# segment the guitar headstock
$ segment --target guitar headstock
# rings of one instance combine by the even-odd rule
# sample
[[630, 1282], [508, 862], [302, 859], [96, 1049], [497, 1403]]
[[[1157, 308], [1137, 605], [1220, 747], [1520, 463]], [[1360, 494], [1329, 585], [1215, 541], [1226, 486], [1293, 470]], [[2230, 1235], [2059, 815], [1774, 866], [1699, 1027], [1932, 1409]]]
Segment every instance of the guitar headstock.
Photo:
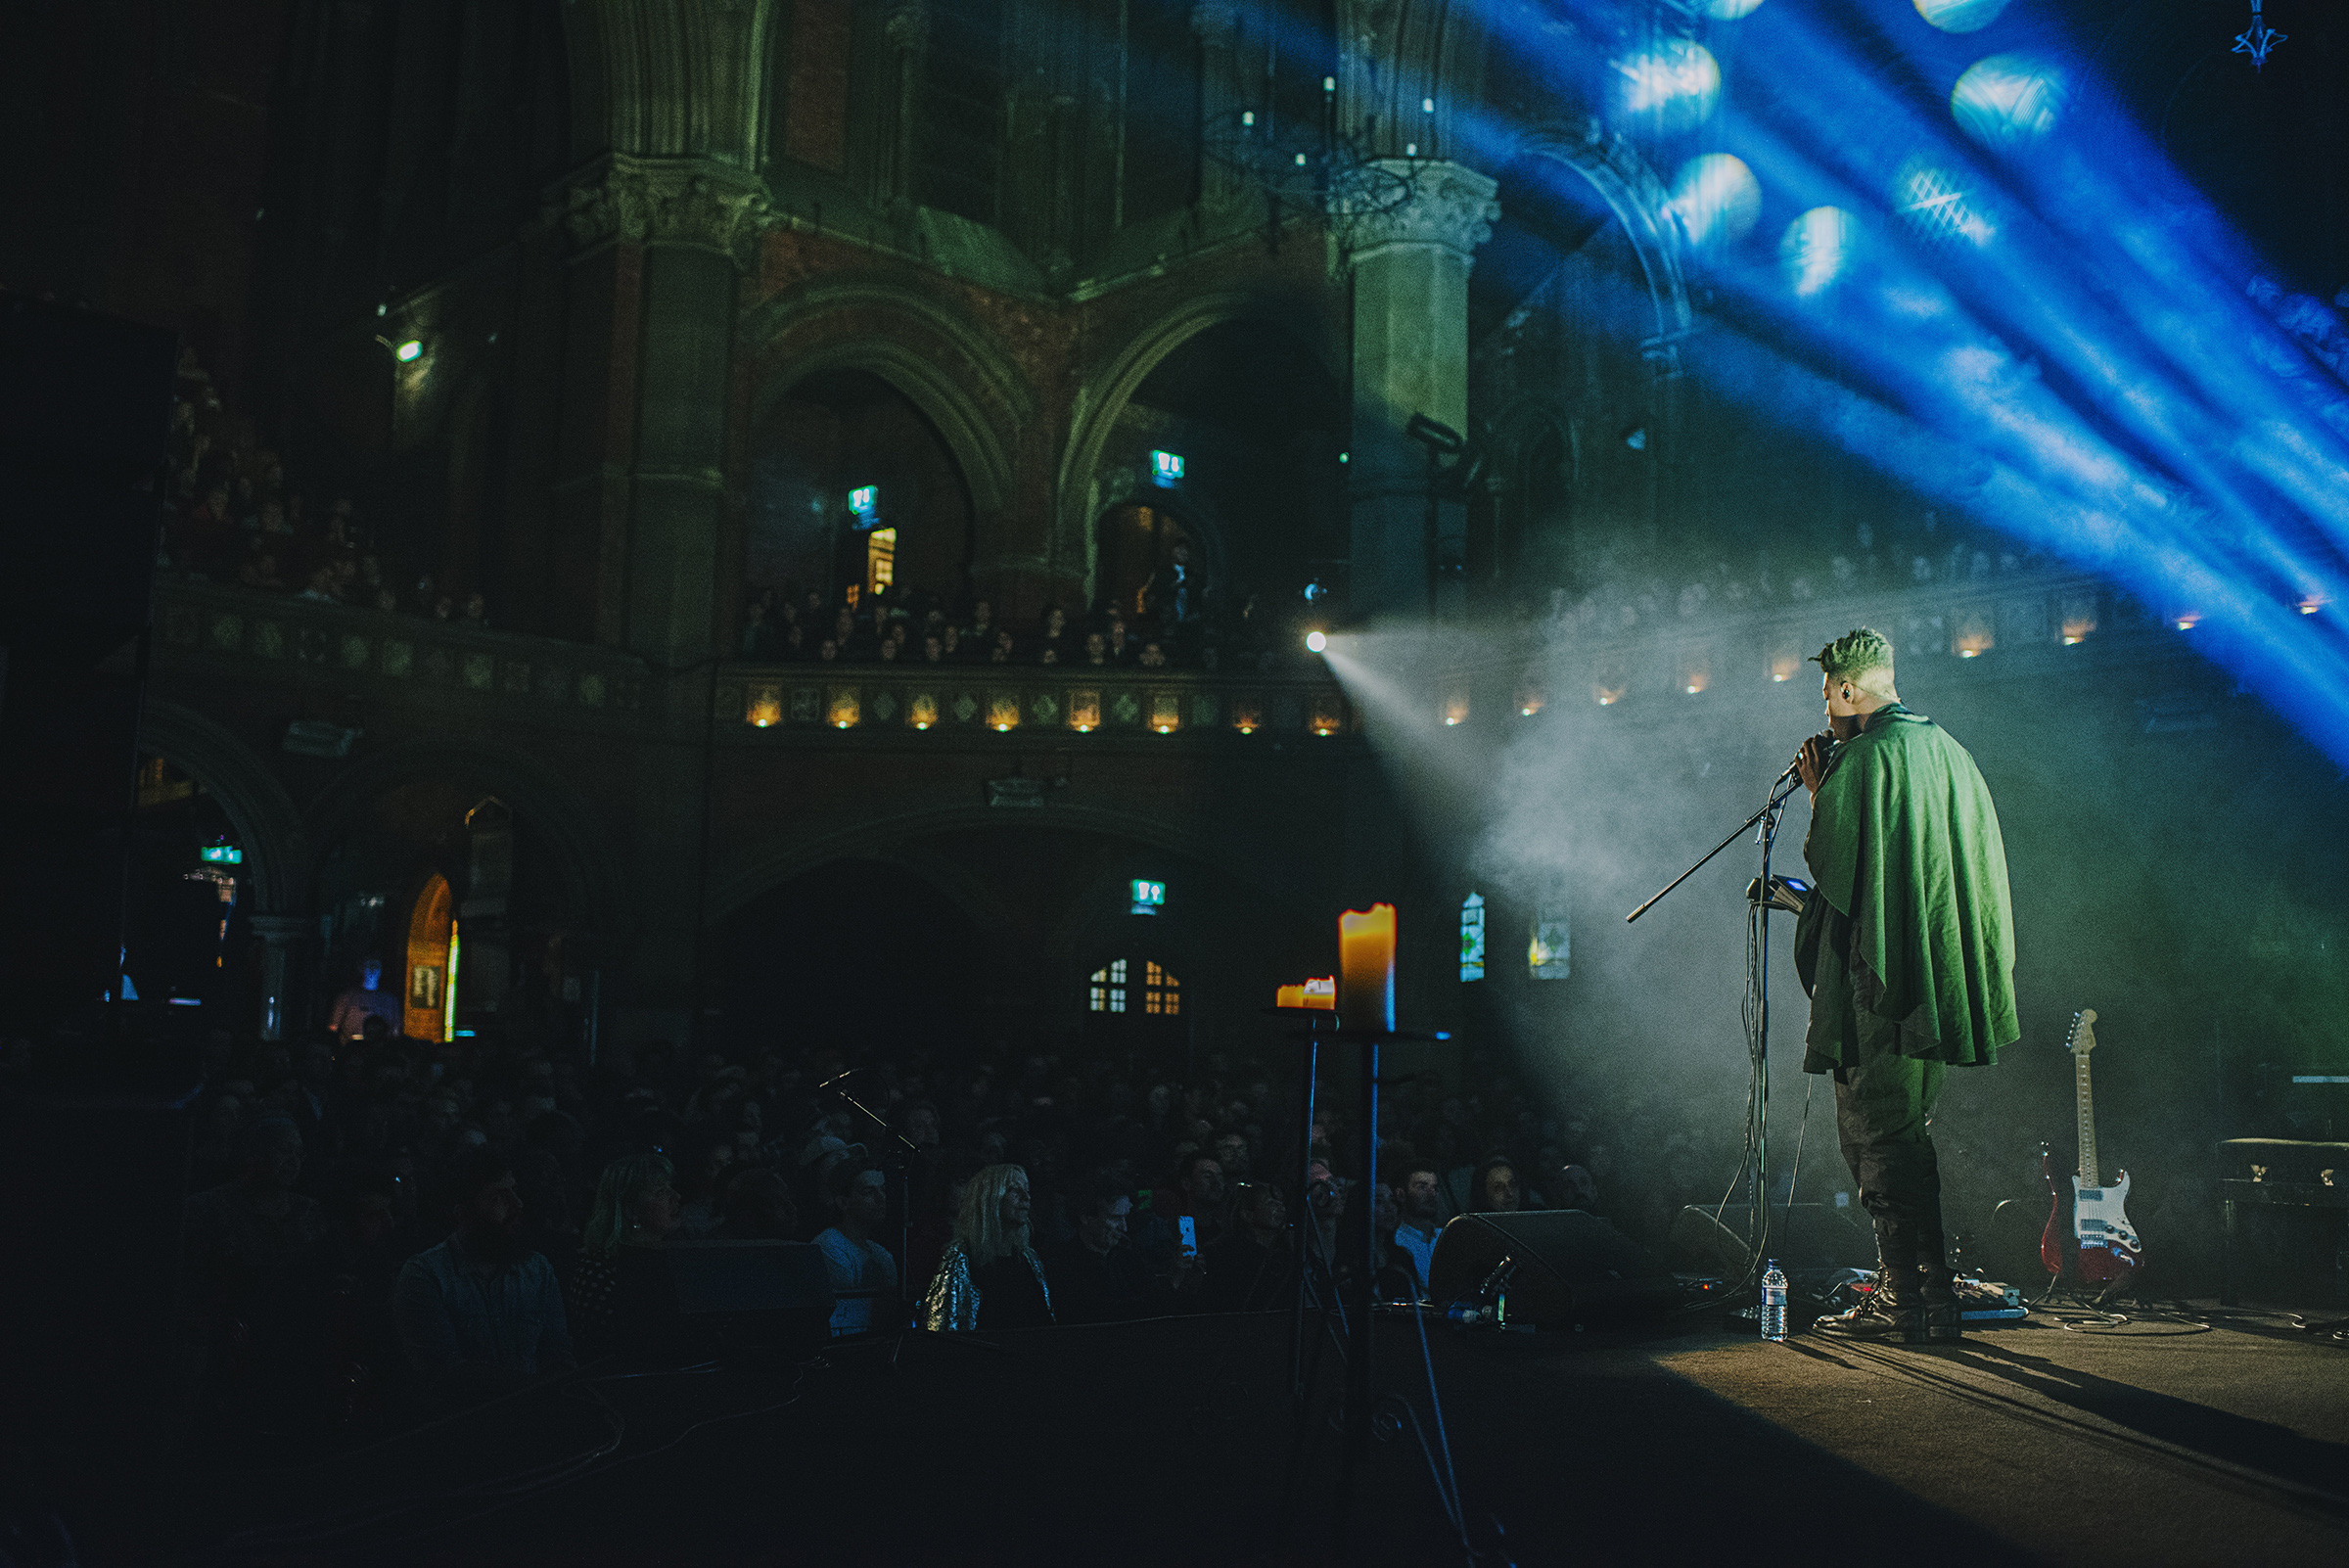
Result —
[[2089, 1008], [2076, 1013], [2065, 1043], [2065, 1049], [2079, 1058], [2085, 1058], [2094, 1048], [2096, 1041], [2093, 1027], [2098, 1016], [2095, 1009]]

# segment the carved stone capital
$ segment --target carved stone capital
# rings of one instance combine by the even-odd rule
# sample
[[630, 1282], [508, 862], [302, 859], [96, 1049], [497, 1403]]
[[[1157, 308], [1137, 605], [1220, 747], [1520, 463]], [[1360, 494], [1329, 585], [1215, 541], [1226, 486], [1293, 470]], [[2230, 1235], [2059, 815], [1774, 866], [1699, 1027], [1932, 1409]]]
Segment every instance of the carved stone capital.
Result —
[[919, 0], [911, 0], [891, 10], [884, 23], [884, 36], [892, 47], [912, 54], [926, 53], [929, 45], [931, 28], [931, 15], [928, 7]]
[[758, 236], [777, 219], [761, 184], [725, 165], [693, 159], [660, 160], [614, 155], [563, 188], [555, 206], [574, 249], [583, 251], [616, 241], [643, 244], [695, 246], [724, 254], [739, 267], [750, 265]]
[[1500, 215], [1495, 180], [1457, 163], [1441, 161], [1377, 160], [1372, 166], [1407, 184], [1410, 192], [1403, 201], [1357, 204], [1340, 199], [1335, 213], [1349, 264], [1355, 265], [1397, 248], [1440, 247], [1471, 259], [1476, 248], [1491, 236], [1492, 225]]
[[1233, 46], [1239, 18], [1239, 10], [1236, 0], [1200, 0], [1192, 7], [1189, 19], [1191, 29], [1207, 48], [1228, 50]]

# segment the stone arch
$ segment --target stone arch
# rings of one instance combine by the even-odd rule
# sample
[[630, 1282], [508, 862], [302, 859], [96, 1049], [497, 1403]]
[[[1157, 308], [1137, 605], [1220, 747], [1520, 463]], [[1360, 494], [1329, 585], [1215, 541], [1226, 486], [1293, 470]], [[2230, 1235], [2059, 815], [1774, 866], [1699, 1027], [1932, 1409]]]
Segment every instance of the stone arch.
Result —
[[622, 934], [627, 927], [621, 888], [594, 848], [613, 837], [565, 783], [535, 758], [520, 749], [479, 742], [458, 746], [419, 740], [368, 756], [341, 773], [307, 807], [300, 872], [304, 889], [314, 886], [326, 849], [376, 800], [400, 786], [424, 782], [447, 783], [478, 797], [495, 797], [541, 835], [552, 850], [567, 899], [589, 933], [603, 938]]
[[307, 899], [306, 864], [308, 850], [301, 814], [261, 758], [225, 726], [181, 704], [150, 695], [143, 706], [138, 733], [138, 746], [172, 762], [200, 781], [222, 806], [246, 853], [246, 872], [253, 886], [253, 914], [299, 913]]
[[1014, 495], [1013, 436], [1034, 414], [1034, 394], [1012, 357], [986, 333], [914, 288], [877, 280], [850, 280], [794, 290], [750, 311], [739, 330], [739, 342], [758, 364], [751, 412], [755, 428], [796, 385], [821, 370], [859, 369], [881, 377], [905, 395], [939, 431], [961, 468], [975, 508], [983, 517], [1008, 511]]
[[1681, 372], [1679, 349], [1693, 324], [1679, 226], [1670, 216], [1668, 195], [1654, 171], [1626, 138], [1591, 118], [1578, 132], [1564, 127], [1538, 127], [1515, 139], [1513, 158], [1540, 157], [1559, 162], [1582, 176], [1599, 195], [1622, 229], [1639, 264], [1651, 304], [1653, 330], [1641, 346], [1657, 386], [1676, 384]]
[[1073, 405], [1076, 411], [1055, 479], [1053, 527], [1047, 567], [1056, 575], [1090, 583], [1095, 569], [1092, 523], [1106, 505], [1099, 493], [1098, 471], [1104, 447], [1127, 405], [1151, 371], [1187, 341], [1209, 328], [1232, 321], [1260, 321], [1292, 334], [1342, 388], [1349, 383], [1349, 371], [1320, 314], [1309, 304], [1286, 297], [1253, 292], [1222, 292], [1186, 300], [1140, 328], [1080, 388]]

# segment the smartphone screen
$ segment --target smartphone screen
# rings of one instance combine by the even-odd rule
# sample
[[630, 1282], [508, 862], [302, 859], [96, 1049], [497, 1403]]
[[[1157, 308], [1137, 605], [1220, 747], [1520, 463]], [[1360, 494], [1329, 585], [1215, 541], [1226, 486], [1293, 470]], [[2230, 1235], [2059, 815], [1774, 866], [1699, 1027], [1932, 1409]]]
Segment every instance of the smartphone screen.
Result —
[[1195, 1220], [1189, 1216], [1178, 1217], [1178, 1226], [1181, 1252], [1185, 1258], [1195, 1258], [1198, 1254]]

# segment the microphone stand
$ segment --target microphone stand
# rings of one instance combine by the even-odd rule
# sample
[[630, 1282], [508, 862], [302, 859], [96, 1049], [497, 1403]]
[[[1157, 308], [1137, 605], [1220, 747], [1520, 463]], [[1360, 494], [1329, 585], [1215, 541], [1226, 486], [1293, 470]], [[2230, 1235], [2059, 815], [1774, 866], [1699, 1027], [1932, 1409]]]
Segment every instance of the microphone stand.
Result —
[[1748, 889], [1749, 949], [1754, 967], [1748, 984], [1756, 1014], [1749, 1041], [1754, 1076], [1749, 1106], [1752, 1169], [1749, 1192], [1752, 1198], [1748, 1263], [1733, 1294], [1740, 1296], [1758, 1288], [1770, 1236], [1768, 1172], [1769, 922], [1773, 886], [1772, 858], [1781, 814], [1799, 780], [1799, 768], [1791, 765], [1773, 785], [1764, 806], [1672, 882], [1625, 917], [1633, 923], [1742, 835], [1757, 828], [1761, 858], [1761, 878]]
[[898, 1261], [901, 1319], [910, 1320], [915, 1298], [910, 1279], [910, 1218], [914, 1184], [913, 1176], [919, 1163], [921, 1150], [911, 1140], [891, 1127], [884, 1117], [838, 1085], [857, 1070], [852, 1069], [818, 1085], [817, 1092], [833, 1094], [859, 1112], [891, 1137], [900, 1147], [888, 1156], [906, 1173], [901, 1191]]

